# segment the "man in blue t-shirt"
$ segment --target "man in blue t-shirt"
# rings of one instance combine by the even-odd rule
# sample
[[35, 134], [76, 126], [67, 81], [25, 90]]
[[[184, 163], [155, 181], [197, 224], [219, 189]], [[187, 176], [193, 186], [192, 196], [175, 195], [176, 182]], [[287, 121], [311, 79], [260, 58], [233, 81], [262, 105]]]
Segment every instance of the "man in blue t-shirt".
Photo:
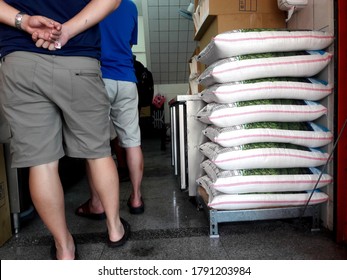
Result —
[[[132, 49], [131, 46], [137, 44], [138, 28], [138, 12], [135, 4], [129, 0], [122, 0], [119, 8], [109, 15], [100, 23], [101, 37], [101, 69], [111, 105], [110, 115], [116, 133], [119, 146], [125, 149], [127, 165], [129, 169], [129, 174], [132, 185], [132, 192], [127, 203], [131, 214], [140, 214], [144, 212], [144, 203], [141, 194], [141, 185], [142, 181], [144, 164], [143, 155], [141, 147], [141, 139], [139, 123], [138, 106], [138, 97]], [[76, 209], [76, 214], [87, 218], [98, 219], [105, 217], [103, 207], [99, 198], [91, 182], [90, 181], [91, 198], [86, 202]]]
[[66, 154], [71, 157], [86, 158], [94, 186], [100, 197], [107, 216], [108, 244], [112, 247], [123, 245], [129, 236], [130, 225], [119, 216], [119, 185], [116, 166], [110, 152], [109, 103], [101, 77], [100, 64], [100, 35], [97, 23], [119, 6], [121, 0], [59, 0], [0, 0], [0, 106], [11, 128], [11, 146], [12, 168], [29, 167], [29, 186], [32, 200], [37, 211], [54, 238], [54, 244], [51, 249], [51, 257], [59, 259], [73, 259], [77, 257], [75, 243], [66, 223], [64, 204], [64, 194], [58, 172], [58, 160]]

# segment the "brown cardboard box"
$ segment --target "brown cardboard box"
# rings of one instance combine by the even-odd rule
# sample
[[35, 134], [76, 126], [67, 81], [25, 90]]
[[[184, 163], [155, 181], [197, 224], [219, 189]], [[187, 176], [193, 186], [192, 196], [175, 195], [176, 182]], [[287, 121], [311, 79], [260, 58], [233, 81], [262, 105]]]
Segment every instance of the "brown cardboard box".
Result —
[[201, 0], [201, 6], [206, 6], [210, 14], [215, 15], [224, 14], [228, 14], [240, 12], [246, 12], [269, 13], [278, 13], [279, 9], [278, 8], [277, 0], [220, 0]]
[[223, 0], [201, 0], [194, 14], [196, 28], [195, 40], [199, 41], [216, 18], [218, 19], [218, 27], [214, 35], [235, 29], [248, 28], [286, 28], [286, 23], [285, 21], [286, 17], [285, 12], [278, 9], [277, 0], [231, 0], [227, 1]]
[[12, 235], [11, 223], [10, 210], [8, 192], [6, 173], [5, 166], [3, 146], [3, 144], [0, 144], [0, 246], [2, 246]]
[[250, 14], [242, 14], [224, 15], [220, 15], [214, 18], [214, 19], [202, 35], [199, 41], [199, 46], [202, 51], [210, 42], [213, 37], [221, 33], [237, 29], [252, 28], [286, 28], [285, 17], [277, 17], [271, 14], [252, 13]]

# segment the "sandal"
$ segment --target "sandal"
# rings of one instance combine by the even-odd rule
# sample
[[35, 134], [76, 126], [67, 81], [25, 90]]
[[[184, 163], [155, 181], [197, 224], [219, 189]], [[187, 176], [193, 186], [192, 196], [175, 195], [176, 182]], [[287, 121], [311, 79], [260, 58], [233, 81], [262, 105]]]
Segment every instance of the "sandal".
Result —
[[78, 216], [83, 217], [94, 220], [102, 220], [106, 219], [106, 215], [105, 212], [101, 213], [92, 213], [89, 206], [90, 204], [90, 199], [88, 199], [85, 203], [81, 205], [75, 210], [75, 214]]
[[143, 199], [142, 198], [141, 196], [141, 205], [137, 207], [133, 207], [131, 204], [131, 196], [130, 196], [127, 202], [127, 206], [129, 207], [129, 211], [131, 214], [135, 214], [136, 215], [144, 213], [145, 208]]
[[123, 246], [127, 241], [129, 238], [131, 234], [130, 228], [130, 224], [125, 220], [122, 218], [120, 218], [120, 220], [124, 228], [124, 234], [120, 240], [116, 241], [110, 241], [112, 240], [108, 239], [107, 245], [112, 248]]

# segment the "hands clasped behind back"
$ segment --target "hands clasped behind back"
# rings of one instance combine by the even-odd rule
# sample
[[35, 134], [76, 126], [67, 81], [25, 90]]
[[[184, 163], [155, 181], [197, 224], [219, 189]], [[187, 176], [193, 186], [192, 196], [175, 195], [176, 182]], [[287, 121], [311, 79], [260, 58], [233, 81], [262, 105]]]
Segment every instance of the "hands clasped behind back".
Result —
[[32, 35], [32, 38], [36, 46], [51, 50], [55, 50], [63, 45], [65, 45], [68, 40], [68, 34], [66, 31], [64, 34], [62, 24], [51, 19], [47, 18], [43, 16], [28, 16], [27, 21], [23, 21], [23, 29], [27, 32]]

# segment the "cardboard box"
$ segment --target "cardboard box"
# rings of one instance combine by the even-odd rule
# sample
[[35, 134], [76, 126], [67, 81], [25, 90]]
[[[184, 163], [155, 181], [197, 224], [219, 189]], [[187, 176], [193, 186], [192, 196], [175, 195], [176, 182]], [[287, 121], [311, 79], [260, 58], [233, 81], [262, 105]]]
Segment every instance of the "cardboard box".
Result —
[[220, 15], [214, 18], [214, 19], [201, 36], [199, 43], [200, 50], [203, 50], [210, 42], [213, 37], [221, 33], [237, 29], [252, 28], [286, 28], [285, 18], [285, 14], [283, 17], [276, 17], [271, 14], [252, 13], [250, 14], [242, 14], [224, 15]]
[[246, 12], [269, 13], [278, 13], [279, 9], [278, 8], [277, 0], [231, 0], [227, 1], [223, 0], [201, 0], [199, 6], [207, 8], [208, 13], [212, 15], [227, 14], [242, 12]]
[[223, 18], [223, 22], [218, 24], [222, 24], [227, 27], [224, 31], [219, 30], [215, 35], [225, 31], [243, 28], [285, 28], [286, 24], [285, 20], [286, 16], [285, 12], [278, 9], [277, 0], [234, 0], [230, 1], [220, 0], [201, 0], [194, 14], [194, 19], [196, 32], [194, 40], [200, 40], [213, 21], [217, 18]]
[[10, 213], [10, 209], [8, 193], [7, 181], [5, 165], [3, 146], [3, 144], [0, 144], [0, 246], [2, 246], [12, 235], [11, 218]]

